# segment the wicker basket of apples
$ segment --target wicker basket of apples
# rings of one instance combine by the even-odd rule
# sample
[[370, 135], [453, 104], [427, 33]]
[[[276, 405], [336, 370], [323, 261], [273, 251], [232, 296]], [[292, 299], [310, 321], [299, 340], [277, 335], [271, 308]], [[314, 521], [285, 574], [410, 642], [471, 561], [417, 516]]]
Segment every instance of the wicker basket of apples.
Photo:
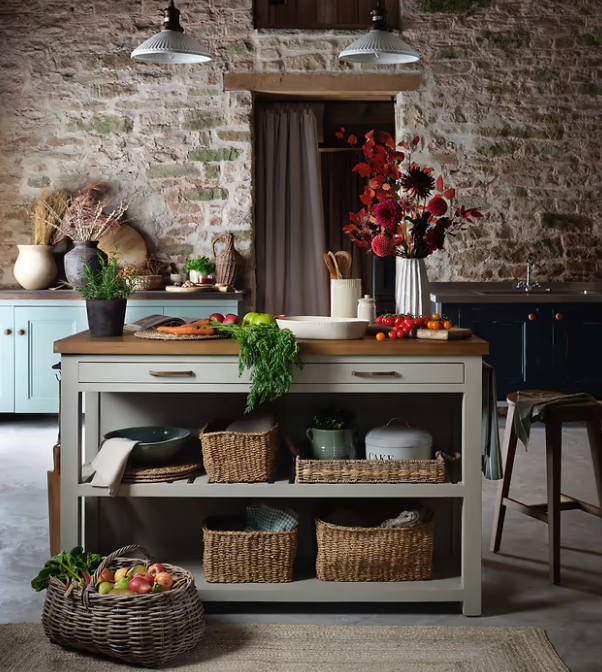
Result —
[[[45, 634], [53, 642], [66, 647], [85, 649], [91, 652], [119, 658], [130, 663], [151, 667], [163, 665], [167, 661], [196, 647], [203, 636], [205, 625], [204, 611], [191, 573], [179, 567], [167, 564], [153, 563], [149, 552], [141, 546], [133, 545], [119, 549], [103, 559], [88, 584], [66, 592], [64, 583], [53, 577], [49, 581], [42, 619]], [[126, 557], [133, 552], [141, 552], [146, 556], [145, 560]]]

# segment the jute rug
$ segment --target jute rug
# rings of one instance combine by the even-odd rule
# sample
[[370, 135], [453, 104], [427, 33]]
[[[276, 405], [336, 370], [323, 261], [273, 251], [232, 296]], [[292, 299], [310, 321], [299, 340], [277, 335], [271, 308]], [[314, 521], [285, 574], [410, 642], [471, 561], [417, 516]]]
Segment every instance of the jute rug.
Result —
[[[317, 626], [245, 624], [241, 625], [209, 625], [204, 642], [188, 656], [173, 661], [168, 667], [183, 672], [568, 672], [554, 651], [542, 629], [522, 627], [370, 626]], [[0, 671], [5, 672], [133, 672], [131, 666], [61, 648], [48, 642], [40, 625], [34, 624], [0, 625]]]

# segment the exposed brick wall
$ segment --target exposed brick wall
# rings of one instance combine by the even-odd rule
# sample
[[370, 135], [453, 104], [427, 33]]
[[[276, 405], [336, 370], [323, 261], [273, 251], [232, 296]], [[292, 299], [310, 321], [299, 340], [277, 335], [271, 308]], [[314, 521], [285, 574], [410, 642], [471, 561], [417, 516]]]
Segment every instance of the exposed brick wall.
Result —
[[[158, 29], [162, 0], [0, 0], [0, 36], [3, 47], [0, 71], [0, 286], [14, 285], [12, 271], [17, 243], [31, 242], [27, 207], [45, 186], [75, 187], [90, 179], [108, 178], [131, 205], [129, 215], [153, 246], [178, 262], [192, 254], [208, 254], [212, 237], [225, 230], [235, 233], [239, 250], [250, 251], [252, 218], [251, 95], [223, 90], [224, 71], [304, 72], [365, 71], [339, 62], [336, 55], [354, 34], [294, 31], [257, 33], [252, 29], [251, 0], [180, 0], [184, 27], [217, 57], [211, 64], [192, 66], [155, 66], [132, 62], [129, 52]], [[428, 161], [443, 171], [470, 203], [487, 209], [487, 218], [455, 241], [448, 251], [430, 261], [432, 279], [496, 279], [522, 274], [522, 263], [531, 250], [542, 259], [541, 276], [552, 279], [601, 277], [600, 204], [602, 132], [599, 128], [602, 87], [602, 7], [598, 0], [405, 0], [403, 11], [406, 39], [422, 54], [423, 87], [399, 96], [398, 120], [405, 130], [423, 134]]]

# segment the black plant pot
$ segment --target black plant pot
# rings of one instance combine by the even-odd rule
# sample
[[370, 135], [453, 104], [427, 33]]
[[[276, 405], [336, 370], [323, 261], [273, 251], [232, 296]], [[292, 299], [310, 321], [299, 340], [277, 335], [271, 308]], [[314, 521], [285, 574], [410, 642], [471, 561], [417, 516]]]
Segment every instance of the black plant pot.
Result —
[[86, 305], [90, 335], [94, 337], [111, 337], [122, 336], [125, 319], [125, 315], [127, 303], [127, 299], [116, 299], [114, 300], [87, 300]]
[[95, 275], [100, 271], [99, 257], [103, 258], [107, 262], [107, 255], [98, 248], [98, 241], [73, 241], [74, 248], [64, 256], [65, 272], [68, 281], [74, 288], [83, 288], [86, 283], [86, 279], [84, 269], [86, 263]]

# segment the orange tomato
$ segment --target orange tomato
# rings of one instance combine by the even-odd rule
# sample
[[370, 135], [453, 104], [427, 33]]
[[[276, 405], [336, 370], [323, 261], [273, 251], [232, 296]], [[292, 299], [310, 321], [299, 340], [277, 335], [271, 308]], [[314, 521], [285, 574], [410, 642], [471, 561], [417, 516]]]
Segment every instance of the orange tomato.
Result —
[[432, 320], [431, 320], [427, 325], [429, 329], [433, 330], [437, 330], [441, 329], [441, 325], [440, 322]]
[[433, 321], [437, 321], [441, 319], [441, 318], [440, 314], [437, 313], [433, 313], [431, 316], [431, 320]]
[[385, 339], [385, 334], [382, 332], [378, 332], [376, 335], [376, 340], [379, 341], [384, 341]]
[[442, 325], [445, 330], [447, 330], [451, 329], [452, 325], [452, 323], [448, 320], [444, 320], [446, 321], [443, 321]]

